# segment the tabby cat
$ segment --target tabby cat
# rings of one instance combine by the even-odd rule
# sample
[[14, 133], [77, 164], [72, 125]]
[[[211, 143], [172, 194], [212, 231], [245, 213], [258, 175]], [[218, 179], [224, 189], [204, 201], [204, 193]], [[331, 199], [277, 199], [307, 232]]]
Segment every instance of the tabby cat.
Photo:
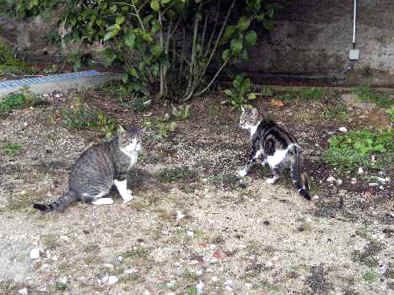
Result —
[[296, 138], [287, 132], [272, 121], [268, 120], [260, 120], [257, 108], [242, 108], [242, 113], [240, 119], [240, 127], [249, 131], [252, 144], [252, 151], [246, 166], [237, 173], [241, 177], [245, 177], [252, 166], [259, 162], [263, 165], [268, 164], [271, 169], [273, 174], [272, 178], [267, 179], [267, 183], [273, 184], [277, 181], [281, 172], [285, 169], [289, 167], [292, 180], [301, 196], [309, 200], [311, 199], [308, 191], [309, 189], [307, 176], [303, 169], [303, 163], [302, 159], [301, 148], [297, 143]]
[[141, 129], [133, 128], [127, 131], [120, 126], [116, 137], [110, 141], [95, 145], [87, 149], [79, 158], [74, 165], [69, 176], [69, 189], [64, 195], [55, 201], [47, 205], [41, 204], [34, 204], [33, 207], [39, 210], [46, 212], [57, 210], [62, 212], [71, 203], [77, 201], [82, 201], [94, 204], [113, 204], [112, 198], [104, 198], [110, 191], [113, 185], [115, 185], [124, 203], [128, 202], [133, 199], [132, 192], [127, 187], [127, 173], [137, 162], [138, 154], [142, 148], [141, 141]]

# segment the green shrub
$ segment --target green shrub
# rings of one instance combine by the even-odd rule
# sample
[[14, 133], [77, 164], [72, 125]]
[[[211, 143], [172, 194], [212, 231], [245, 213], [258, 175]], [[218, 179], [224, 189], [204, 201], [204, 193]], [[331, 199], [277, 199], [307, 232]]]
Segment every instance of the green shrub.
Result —
[[26, 107], [33, 106], [40, 104], [44, 103], [43, 102], [39, 97], [31, 93], [27, 92], [19, 92], [15, 93], [12, 93], [8, 95], [3, 99], [0, 102], [0, 115], [3, 114], [7, 114], [11, 112], [12, 110], [17, 109], [21, 109]]
[[244, 105], [248, 103], [248, 102], [256, 99], [256, 93], [252, 93], [251, 91], [252, 87], [252, 83], [250, 79], [251, 78], [246, 78], [242, 75], [237, 75], [233, 81], [232, 86], [233, 84], [233, 89], [227, 89], [223, 92], [226, 94], [228, 102], [235, 107], [239, 108]]

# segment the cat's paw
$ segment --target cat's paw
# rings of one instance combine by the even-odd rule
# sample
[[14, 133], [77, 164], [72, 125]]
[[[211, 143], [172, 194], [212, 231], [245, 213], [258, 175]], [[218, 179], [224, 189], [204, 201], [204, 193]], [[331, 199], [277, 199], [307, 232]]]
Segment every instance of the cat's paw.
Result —
[[275, 181], [277, 181], [279, 177], [275, 177], [275, 176], [271, 178], [269, 178], [265, 181], [269, 184], [273, 184], [277, 182]]
[[122, 197], [123, 199], [123, 204], [125, 204], [131, 201], [132, 199], [133, 201], [134, 196], [132, 195], [132, 191], [129, 189], [127, 189], [127, 195]]
[[111, 198], [100, 198], [92, 202], [92, 204], [97, 205], [110, 205], [114, 203], [113, 199]]
[[247, 170], [245, 169], [240, 170], [238, 171], [238, 175], [239, 177], [243, 177], [247, 175]]

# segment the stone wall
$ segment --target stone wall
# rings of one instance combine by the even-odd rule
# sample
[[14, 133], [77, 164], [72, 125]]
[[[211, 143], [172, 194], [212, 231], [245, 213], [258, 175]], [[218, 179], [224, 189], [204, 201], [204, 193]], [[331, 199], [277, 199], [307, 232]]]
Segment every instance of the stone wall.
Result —
[[368, 83], [378, 85], [389, 85], [394, 86], [394, 0], [364, 0], [358, 1], [358, 16], [357, 23], [356, 48], [360, 49], [360, 59], [356, 62], [349, 62], [349, 51], [352, 47], [353, 23], [353, 0], [294, 0], [277, 15], [276, 29], [262, 38], [251, 53], [251, 61], [240, 66], [238, 68], [257, 78], [271, 76], [269, 75], [332, 78], [347, 84], [360, 83]]

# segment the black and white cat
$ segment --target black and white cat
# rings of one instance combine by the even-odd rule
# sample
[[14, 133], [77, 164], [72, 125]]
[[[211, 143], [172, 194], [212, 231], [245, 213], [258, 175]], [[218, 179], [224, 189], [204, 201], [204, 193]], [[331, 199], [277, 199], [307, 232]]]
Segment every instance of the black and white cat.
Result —
[[142, 150], [141, 139], [141, 129], [133, 128], [127, 131], [120, 126], [118, 130], [118, 134], [115, 138], [108, 142], [100, 143], [89, 148], [78, 158], [71, 171], [69, 177], [69, 189], [64, 195], [55, 201], [47, 205], [41, 204], [34, 204], [33, 207], [39, 210], [47, 212], [56, 210], [63, 211], [71, 202], [82, 201], [94, 204], [113, 204], [112, 198], [104, 198], [110, 191], [113, 185], [115, 185], [124, 203], [128, 202], [133, 199], [132, 191], [127, 188], [127, 172], [137, 163], [138, 153]]
[[273, 174], [272, 178], [267, 179], [267, 183], [274, 184], [278, 179], [282, 170], [289, 168], [292, 180], [301, 196], [309, 200], [311, 199], [308, 191], [309, 189], [307, 176], [303, 169], [303, 163], [301, 149], [294, 136], [293, 136], [280, 127], [275, 122], [268, 120], [260, 120], [257, 108], [242, 108], [242, 113], [240, 119], [240, 127], [249, 131], [252, 144], [252, 151], [245, 168], [239, 171], [238, 174], [241, 177], [245, 177], [252, 166], [259, 162], [263, 165], [268, 164], [271, 169]]

